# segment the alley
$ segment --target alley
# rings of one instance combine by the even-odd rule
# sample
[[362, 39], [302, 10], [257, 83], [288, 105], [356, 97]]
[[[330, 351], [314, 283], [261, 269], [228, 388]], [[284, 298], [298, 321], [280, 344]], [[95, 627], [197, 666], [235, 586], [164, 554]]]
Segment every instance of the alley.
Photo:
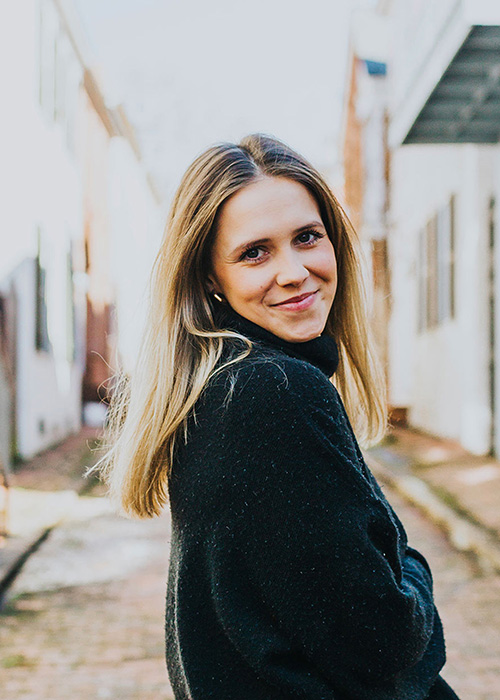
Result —
[[433, 573], [436, 603], [442, 618], [447, 646], [447, 661], [442, 674], [462, 700], [498, 700], [500, 693], [499, 685], [500, 665], [500, 575], [481, 571], [473, 557], [458, 552], [451, 546], [441, 530], [379, 479], [389, 500], [403, 522], [407, 531], [410, 545], [420, 550], [427, 557]]
[[[91, 698], [109, 698], [118, 700], [169, 700], [172, 696], [169, 690], [163, 656], [163, 607], [168, 561], [169, 517], [151, 521], [129, 521], [113, 516], [103, 498], [80, 499], [81, 509], [72, 521], [57, 529], [30, 559], [15, 583], [0, 618], [1, 640], [0, 684], [3, 689], [2, 695], [10, 700], [77, 700]], [[410, 543], [424, 553], [433, 568], [437, 601], [444, 624], [448, 648], [448, 662], [442, 674], [465, 700], [493, 700], [499, 698], [496, 683], [500, 669], [500, 581], [498, 577], [482, 573], [473, 561], [453, 550], [441, 532], [385, 485], [384, 490], [407, 528]]]
[[148, 521], [133, 521], [120, 518], [111, 513], [106, 499], [80, 499], [81, 510], [70, 523], [55, 530], [35, 554], [30, 558], [15, 582], [0, 617], [0, 685], [3, 697], [10, 700], [78, 700], [86, 699], [171, 700], [164, 661], [163, 624], [165, 591], [168, 562], [169, 517]]

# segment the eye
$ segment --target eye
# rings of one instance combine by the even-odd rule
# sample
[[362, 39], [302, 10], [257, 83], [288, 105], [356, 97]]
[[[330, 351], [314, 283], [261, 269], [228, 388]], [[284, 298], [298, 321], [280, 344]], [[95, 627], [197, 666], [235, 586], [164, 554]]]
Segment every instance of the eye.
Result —
[[[312, 229], [306, 230], [297, 235], [295, 240], [298, 241], [299, 245], [303, 247], [308, 247], [313, 245], [318, 240], [324, 237], [325, 234]], [[247, 261], [258, 262], [265, 258], [264, 254], [259, 256], [257, 251], [263, 250], [263, 246], [251, 246], [244, 250], [240, 257], [240, 261]], [[303, 240], [305, 236], [306, 240]]]
[[298, 239], [304, 236], [311, 236], [314, 238], [307, 240], [302, 240], [299, 242], [306, 244], [311, 244], [313, 243], [324, 236], [324, 234], [311, 229], [312, 230], [307, 230], [300, 233], [297, 237], [297, 239]]
[[257, 253], [261, 248], [261, 246], [254, 246], [248, 248], [244, 251], [240, 257], [240, 260], [248, 260], [246, 261], [252, 260], [252, 261], [256, 260], [260, 260], [262, 256], [257, 256], [252, 254]]

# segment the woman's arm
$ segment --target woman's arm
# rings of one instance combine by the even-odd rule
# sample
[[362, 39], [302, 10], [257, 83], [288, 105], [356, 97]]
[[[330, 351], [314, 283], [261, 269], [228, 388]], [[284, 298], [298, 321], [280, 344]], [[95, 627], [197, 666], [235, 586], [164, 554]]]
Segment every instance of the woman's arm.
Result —
[[285, 370], [269, 362], [241, 370], [234, 394], [225, 411], [217, 440], [222, 447], [227, 442], [226, 485], [215, 521], [208, 554], [216, 605], [235, 644], [245, 651], [251, 663], [266, 665], [252, 644], [251, 631], [238, 623], [237, 609], [232, 607], [230, 596], [243, 583], [257, 595], [278, 627], [324, 676], [346, 689], [358, 682], [356, 697], [384, 698], [383, 688], [407, 692], [405, 682], [416, 691], [404, 697], [421, 698], [445, 662], [441, 623], [434, 604], [431, 570], [416, 561], [381, 499], [376, 496], [353, 452], [336, 391], [329, 391], [316, 372], [300, 362], [285, 363]]

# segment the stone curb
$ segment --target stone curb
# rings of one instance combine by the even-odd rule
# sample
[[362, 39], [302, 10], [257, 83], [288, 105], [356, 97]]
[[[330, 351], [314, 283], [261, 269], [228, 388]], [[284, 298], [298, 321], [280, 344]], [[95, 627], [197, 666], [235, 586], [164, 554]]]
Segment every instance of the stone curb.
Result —
[[397, 476], [372, 455], [364, 454], [365, 460], [375, 475], [388, 482], [398, 493], [420, 509], [433, 521], [444, 530], [453, 545], [457, 550], [474, 554], [482, 570], [486, 573], [500, 573], [500, 542], [484, 528], [477, 525], [444, 502], [423, 479], [413, 475], [402, 474]]
[[[45, 540], [49, 537], [52, 530], [62, 524], [67, 519], [68, 503], [65, 509], [57, 515], [47, 518], [44, 524], [40, 524], [35, 530], [28, 535], [18, 537], [19, 541], [10, 543], [11, 554], [4, 555], [5, 561], [0, 563], [0, 611], [4, 603], [6, 594], [13, 582], [30, 556], [35, 553]], [[57, 492], [62, 498], [70, 496], [76, 499], [86, 494], [89, 489], [89, 480], [82, 476], [75, 489]], [[4, 551], [9, 549], [8, 543]]]
[[0, 571], [0, 611], [3, 606], [6, 593], [20, 571], [30, 556], [38, 550], [42, 543], [46, 540], [53, 528], [53, 527], [38, 529], [37, 533], [28, 539], [24, 540], [10, 560], [6, 562]]

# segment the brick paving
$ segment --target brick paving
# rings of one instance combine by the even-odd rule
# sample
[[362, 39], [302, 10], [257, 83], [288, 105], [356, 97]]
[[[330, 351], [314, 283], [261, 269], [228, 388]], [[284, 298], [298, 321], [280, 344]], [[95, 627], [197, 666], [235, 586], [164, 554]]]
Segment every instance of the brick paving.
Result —
[[[110, 543], [106, 533], [110, 530], [114, 537], [116, 557], [135, 556], [142, 541], [148, 545], [149, 559], [140, 558], [139, 565], [126, 567], [125, 574], [83, 585], [75, 585], [43, 590], [47, 577], [43, 577], [44, 564], [52, 562], [51, 537], [30, 560], [23, 570], [0, 617], [0, 685], [3, 697], [14, 700], [82, 700], [90, 698], [108, 698], [124, 700], [169, 700], [173, 698], [168, 681], [164, 657], [164, 608], [166, 576], [168, 559], [168, 529], [164, 519], [144, 522], [118, 520], [115, 516], [98, 516], [96, 532]], [[80, 549], [83, 560], [88, 555], [78, 538], [78, 525], [60, 528], [68, 534], [60, 538], [60, 559], [64, 559], [72, 548]], [[106, 548], [100, 563], [92, 552], [98, 580], [113, 553]], [[33, 588], [38, 575], [42, 591], [22, 592]], [[98, 536], [89, 544], [95, 549]]]
[[[74, 491], [74, 515], [54, 530], [36, 553], [32, 555], [10, 589], [0, 617], [0, 695], [11, 700], [75, 700], [106, 698], [129, 700], [172, 700], [164, 658], [164, 608], [166, 579], [168, 564], [169, 516], [149, 521], [129, 521], [112, 514], [103, 493], [105, 488], [94, 478], [83, 479], [85, 468], [95, 462], [96, 433], [94, 429], [84, 428], [81, 432], [17, 468], [11, 479], [14, 490], [39, 496]], [[33, 520], [38, 528], [44, 513], [34, 514]], [[14, 526], [18, 514], [12, 514]]]
[[94, 463], [99, 455], [97, 451], [99, 430], [95, 428], [84, 427], [77, 433], [70, 436], [62, 442], [43, 452], [27, 462], [16, 465], [10, 478], [11, 486], [41, 491], [74, 490], [79, 492], [95, 487], [95, 479], [85, 479], [83, 475], [86, 467]]
[[433, 572], [436, 602], [443, 622], [447, 647], [447, 662], [442, 672], [443, 677], [449, 682], [462, 700], [497, 700], [500, 696], [500, 582], [499, 574], [485, 574], [478, 566], [474, 557], [456, 551], [438, 527], [431, 522], [416, 508], [411, 506], [385, 484], [384, 491], [404, 524], [408, 534], [410, 544], [420, 550], [427, 558]]
[[416, 430], [410, 430], [396, 427], [392, 430], [388, 440], [390, 453], [401, 458], [397, 468], [408, 468], [411, 472], [431, 485], [438, 494], [460, 512], [464, 512], [471, 520], [480, 524], [500, 539], [500, 461], [492, 457], [475, 455], [468, 452], [456, 441], [437, 438]]

